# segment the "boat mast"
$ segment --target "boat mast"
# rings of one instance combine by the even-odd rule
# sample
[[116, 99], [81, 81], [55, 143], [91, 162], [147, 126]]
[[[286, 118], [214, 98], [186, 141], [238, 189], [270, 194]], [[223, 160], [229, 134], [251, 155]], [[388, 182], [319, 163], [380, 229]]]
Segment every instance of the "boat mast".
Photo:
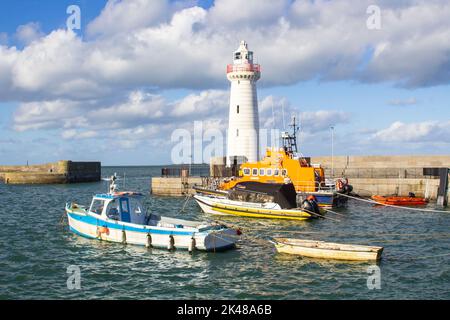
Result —
[[296, 135], [299, 129], [299, 128], [296, 123], [296, 118], [294, 115], [292, 119], [292, 124], [289, 125], [289, 127], [292, 127], [293, 131], [290, 135], [287, 131], [282, 133], [282, 137], [283, 147], [286, 153], [292, 157], [295, 153], [298, 153], [297, 139]]

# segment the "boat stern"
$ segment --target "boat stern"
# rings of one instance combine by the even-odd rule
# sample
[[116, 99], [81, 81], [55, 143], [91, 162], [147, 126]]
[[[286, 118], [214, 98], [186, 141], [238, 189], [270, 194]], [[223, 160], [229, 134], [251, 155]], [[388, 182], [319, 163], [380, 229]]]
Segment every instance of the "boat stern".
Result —
[[229, 228], [221, 228], [216, 230], [210, 231], [208, 235], [203, 239], [203, 243], [202, 248], [198, 248], [210, 252], [216, 252], [223, 251], [235, 248], [240, 235], [240, 231], [235, 229]]

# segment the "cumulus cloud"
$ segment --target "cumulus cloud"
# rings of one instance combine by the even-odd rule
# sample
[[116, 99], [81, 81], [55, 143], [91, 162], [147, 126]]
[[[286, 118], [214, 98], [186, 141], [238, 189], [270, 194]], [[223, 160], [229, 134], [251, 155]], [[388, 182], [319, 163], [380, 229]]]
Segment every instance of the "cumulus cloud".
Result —
[[[68, 30], [58, 29], [44, 35], [36, 22], [20, 26], [14, 36], [24, 44], [23, 49], [8, 45], [8, 35], [0, 33], [0, 101], [15, 101], [21, 104], [14, 114], [14, 129], [18, 131], [49, 129], [59, 129], [63, 139], [117, 139], [123, 147], [134, 147], [137, 140], [159, 139], [176, 127], [190, 127], [193, 120], [201, 118], [210, 126], [226, 128], [228, 109], [228, 85], [224, 70], [240, 40], [246, 39], [262, 67], [262, 78], [257, 84], [264, 87], [289, 85], [312, 79], [322, 81], [349, 80], [364, 82], [384, 82], [409, 88], [450, 84], [450, 25], [450, 2], [434, 0], [378, 1], [382, 15], [382, 30], [368, 30], [366, 9], [373, 1], [325, 0], [310, 1], [294, 0], [257, 1], [217, 0], [207, 9], [196, 6], [194, 1], [132, 0], [126, 1], [110, 0], [97, 18], [90, 22], [83, 38]], [[332, 125], [348, 123], [350, 115], [333, 106], [334, 110], [316, 110], [312, 107], [293, 106], [283, 97], [266, 96], [259, 102], [261, 128], [282, 128], [283, 113], [287, 125], [294, 113], [302, 124], [304, 134], [323, 133]], [[394, 134], [411, 131], [423, 132], [424, 137], [443, 137], [430, 132], [446, 132], [445, 123], [430, 123], [422, 124], [398, 124], [371, 134], [372, 139], [381, 141]], [[185, 97], [169, 102], [164, 95], [164, 89], [189, 89]], [[418, 102], [414, 98], [388, 101], [393, 105], [411, 105]]]
[[93, 37], [86, 41], [68, 31], [56, 30], [45, 36], [38, 36], [36, 25], [30, 24], [22, 27], [23, 38], [33, 41], [22, 50], [2, 46], [0, 60], [2, 88], [0, 100], [44, 100], [54, 98], [88, 99], [138, 87], [202, 89], [223, 88], [227, 85], [224, 69], [241, 39], [246, 39], [263, 69], [260, 83], [264, 86], [286, 85], [312, 79], [327, 80], [353, 80], [365, 82], [390, 82], [401, 86], [418, 87], [450, 83], [449, 29], [450, 3], [442, 1], [382, 1], [380, 5], [382, 12], [382, 30], [369, 30], [366, 26], [368, 1], [282, 1], [247, 1], [245, 6], [239, 1], [218, 0], [208, 9], [197, 7], [176, 6], [162, 0], [154, 1], [147, 0], [119, 1], [108, 2], [101, 14], [89, 24], [87, 32]]
[[276, 97], [271, 95], [264, 98], [259, 104], [260, 120], [262, 128], [273, 128], [286, 129], [292, 123], [292, 119], [295, 115], [297, 124], [301, 126], [304, 133], [316, 133], [329, 130], [330, 126], [334, 126], [340, 124], [345, 124], [349, 122], [350, 118], [350, 114], [344, 111], [332, 110], [327, 110], [305, 111], [295, 107], [284, 97]]
[[[77, 130], [81, 128], [88, 128], [98, 130], [122, 130], [121, 133], [127, 135], [132, 132], [134, 136], [141, 136], [146, 131], [144, 126], [151, 125], [152, 133], [158, 127], [167, 124], [172, 127], [183, 125], [198, 119], [207, 120], [220, 120], [227, 117], [229, 92], [218, 90], [208, 90], [197, 93], [190, 94], [181, 99], [169, 101], [162, 95], [149, 93], [137, 90], [132, 92], [121, 100], [110, 105], [104, 105], [103, 99], [81, 101], [62, 99], [38, 102], [30, 102], [22, 103], [15, 112], [13, 118], [15, 130], [20, 131], [43, 129], [66, 129], [63, 138], [71, 138], [78, 134]], [[94, 135], [83, 136], [88, 139]]]
[[407, 99], [394, 99], [389, 101], [388, 104], [394, 106], [408, 106], [415, 105], [418, 103], [416, 98], [409, 98]]
[[88, 34], [92, 36], [99, 35], [109, 35], [119, 33], [124, 33], [132, 31], [138, 28], [148, 27], [164, 21], [168, 18], [169, 8], [167, 1], [163, 0], [126, 0], [109, 0], [106, 4], [100, 15], [87, 25]]
[[98, 134], [97, 132], [92, 130], [84, 131], [79, 131], [72, 129], [68, 130], [66, 130], [62, 132], [62, 138], [67, 140], [72, 139], [84, 139], [93, 138], [99, 135]]
[[31, 22], [25, 25], [21, 25], [17, 28], [16, 32], [15, 37], [21, 44], [27, 45], [36, 40], [44, 36], [44, 34], [41, 30], [40, 24], [36, 22]]
[[427, 143], [425, 142], [434, 143], [450, 143], [450, 121], [428, 121], [416, 123], [405, 123], [398, 121], [393, 123], [387, 128], [377, 131], [372, 137], [373, 140], [386, 143], [397, 143], [401, 142], [408, 143]]
[[9, 38], [7, 33], [3, 32], [0, 32], [0, 46], [3, 45], [5, 45], [5, 47], [8, 43]]

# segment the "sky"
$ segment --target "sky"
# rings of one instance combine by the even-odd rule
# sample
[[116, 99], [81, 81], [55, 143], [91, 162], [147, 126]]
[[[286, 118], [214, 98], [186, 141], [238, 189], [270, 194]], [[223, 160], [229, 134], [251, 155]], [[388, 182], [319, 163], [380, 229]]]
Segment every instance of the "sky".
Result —
[[[152, 165], [173, 163], [172, 151], [177, 142], [171, 137], [178, 128], [193, 133], [194, 121], [202, 121], [204, 129], [218, 129], [226, 133], [229, 104], [229, 85], [225, 70], [241, 40], [245, 40], [263, 70], [257, 84], [261, 128], [284, 130], [293, 114], [301, 121], [300, 150], [306, 156], [322, 156], [331, 154], [331, 127], [334, 127], [334, 155], [383, 155], [450, 154], [450, 2], [434, 0], [327, 1], [285, 0], [218, 0], [214, 1], [116, 0], [5, 0], [0, 2], [0, 164], [42, 163], [66, 159], [82, 161], [101, 161], [105, 165]], [[73, 4], [80, 8], [80, 29], [69, 28], [67, 22], [73, 15], [66, 10]], [[200, 157], [202, 163], [209, 159]]]

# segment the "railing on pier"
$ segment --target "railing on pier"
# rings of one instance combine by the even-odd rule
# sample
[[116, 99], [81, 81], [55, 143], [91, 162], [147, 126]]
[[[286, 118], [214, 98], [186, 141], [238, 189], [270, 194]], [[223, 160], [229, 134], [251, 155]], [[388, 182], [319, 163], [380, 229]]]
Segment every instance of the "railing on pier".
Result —
[[[408, 179], [431, 179], [435, 178], [432, 174], [427, 174], [426, 170], [429, 168], [334, 168], [334, 176], [335, 178], [344, 176], [350, 179], [354, 178], [375, 179]], [[331, 177], [332, 175], [331, 168], [325, 168], [325, 177]]]
[[193, 176], [202, 177], [206, 177], [210, 175], [210, 168], [208, 164], [190, 164], [192, 165], [169, 166], [161, 169], [161, 177], [184, 177]]

